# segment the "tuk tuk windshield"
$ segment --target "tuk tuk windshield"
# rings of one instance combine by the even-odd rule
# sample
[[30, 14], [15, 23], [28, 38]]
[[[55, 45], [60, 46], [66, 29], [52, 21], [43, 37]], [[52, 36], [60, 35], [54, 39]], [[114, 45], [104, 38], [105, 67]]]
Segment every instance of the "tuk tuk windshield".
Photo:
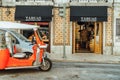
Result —
[[20, 39], [26, 42], [30, 42], [27, 38], [20, 34], [14, 31], [11, 31], [12, 33]]

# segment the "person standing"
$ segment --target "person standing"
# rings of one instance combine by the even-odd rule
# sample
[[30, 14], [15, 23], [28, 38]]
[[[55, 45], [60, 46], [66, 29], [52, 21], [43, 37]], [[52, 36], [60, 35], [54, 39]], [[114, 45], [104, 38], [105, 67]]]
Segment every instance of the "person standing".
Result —
[[86, 48], [87, 39], [88, 39], [87, 37], [88, 33], [87, 28], [86, 30], [85, 26], [81, 32], [81, 37], [82, 43], [81, 47], [84, 48]]

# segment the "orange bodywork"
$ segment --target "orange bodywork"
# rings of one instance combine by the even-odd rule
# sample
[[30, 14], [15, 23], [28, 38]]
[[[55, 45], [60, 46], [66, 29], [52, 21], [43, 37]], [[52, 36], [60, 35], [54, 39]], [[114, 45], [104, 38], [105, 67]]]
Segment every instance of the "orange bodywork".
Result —
[[10, 54], [9, 50], [7, 48], [5, 49], [1, 49], [0, 52], [0, 69], [3, 69], [7, 66]]
[[[36, 43], [33, 47], [33, 52], [32, 56], [31, 56], [28, 58], [20, 59], [12, 57], [10, 57], [10, 53], [8, 49], [8, 48], [1, 50], [0, 51], [0, 70], [11, 67], [20, 67], [29, 66], [33, 66], [33, 62], [35, 62], [36, 58], [37, 51], [38, 45], [38, 44], [43, 45], [45, 45], [42, 40], [40, 40], [38, 35], [36, 31], [33, 33], [35, 34], [37, 45]], [[42, 62], [42, 58], [44, 53], [44, 49], [40, 49], [40, 56], [39, 61]], [[16, 50], [14, 47], [15, 51], [16, 53]]]
[[[3, 69], [8, 67], [24, 67], [24, 66], [32, 66], [34, 61], [35, 61], [36, 58], [36, 52], [37, 52], [37, 49], [35, 49], [35, 46], [33, 50], [34, 50], [34, 53], [32, 54], [32, 56], [30, 56], [30, 58], [25, 58], [25, 59], [17, 59], [18, 58], [10, 57], [10, 53], [9, 53], [9, 50], [7, 49], [5, 49], [2, 56], [0, 56], [1, 59], [3, 58], [3, 60], [2, 61], [0, 61], [0, 65], [2, 65], [0, 66], [0, 69]], [[2, 62], [2, 63], [1, 63]]]
[[7, 67], [15, 67], [20, 66], [18, 67], [23, 66], [23, 67], [26, 66], [32, 66], [33, 60], [29, 59], [20, 59], [12, 58], [12, 56], [9, 60], [8, 65], [7, 63]]
[[[44, 45], [46, 44], [41, 40], [40, 39], [38, 36], [37, 32], [35, 31], [34, 30], [35, 37], [36, 35], [36, 40], [37, 44]], [[42, 58], [44, 51], [44, 49], [40, 49], [40, 62], [42, 62]]]

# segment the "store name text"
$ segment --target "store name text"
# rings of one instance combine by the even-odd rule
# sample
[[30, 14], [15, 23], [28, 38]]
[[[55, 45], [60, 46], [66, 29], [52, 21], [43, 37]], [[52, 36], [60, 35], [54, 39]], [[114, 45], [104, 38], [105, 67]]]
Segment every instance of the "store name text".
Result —
[[25, 21], [41, 21], [41, 19], [43, 18], [39, 17], [27, 16], [25, 17]]
[[84, 22], [88, 22], [88, 21], [92, 22], [97, 21], [97, 17], [81, 17], [81, 21]]

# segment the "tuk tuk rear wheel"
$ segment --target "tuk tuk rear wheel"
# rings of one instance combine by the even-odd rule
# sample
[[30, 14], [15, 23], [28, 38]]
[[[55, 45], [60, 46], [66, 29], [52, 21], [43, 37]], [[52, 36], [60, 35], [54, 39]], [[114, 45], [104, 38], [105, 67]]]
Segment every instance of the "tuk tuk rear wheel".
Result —
[[50, 59], [48, 58], [44, 58], [44, 65], [43, 62], [39, 68], [41, 71], [49, 71], [52, 67], [52, 63]]

